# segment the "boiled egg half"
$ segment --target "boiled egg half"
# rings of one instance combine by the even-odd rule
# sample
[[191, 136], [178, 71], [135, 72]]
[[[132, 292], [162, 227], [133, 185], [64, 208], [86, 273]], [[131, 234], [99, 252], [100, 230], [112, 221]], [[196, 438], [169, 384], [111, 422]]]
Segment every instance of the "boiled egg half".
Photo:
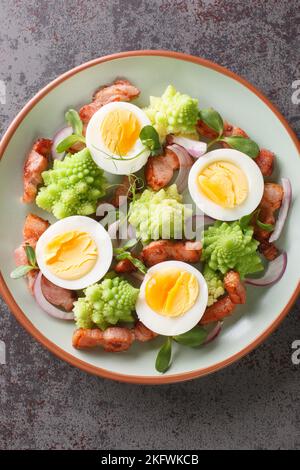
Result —
[[96, 164], [106, 171], [113, 174], [126, 175], [133, 173], [141, 169], [145, 164], [150, 154], [150, 150], [146, 149], [139, 137], [140, 132], [143, 127], [151, 124], [150, 120], [142, 110], [133, 104], [125, 102], [113, 102], [105, 105], [94, 114], [88, 124], [86, 132], [86, 144]]
[[67, 289], [76, 290], [82, 289], [100, 280], [106, 273], [110, 267], [113, 254], [112, 243], [109, 235], [101, 224], [91, 218], [83, 216], [72, 216], [58, 221], [49, 227], [42, 235], [39, 239], [36, 246], [36, 256], [38, 265], [43, 275], [50, 281], [56, 285]]
[[197, 160], [192, 167], [189, 176], [188, 186], [190, 194], [195, 203], [204, 213], [213, 218], [224, 221], [230, 221], [237, 220], [243, 216], [249, 214], [255, 210], [259, 204], [263, 194], [264, 186], [264, 182], [262, 174], [257, 164], [247, 155], [239, 151], [231, 149], [219, 149], [210, 152]]
[[206, 308], [208, 299], [208, 290], [206, 282], [201, 273], [194, 267], [186, 263], [177, 261], [167, 261], [158, 264], [150, 268], [147, 273], [140, 288], [140, 291], [136, 305], [136, 310], [138, 317], [143, 324], [153, 331], [161, 335], [172, 336], [184, 333], [192, 329], [200, 320]]

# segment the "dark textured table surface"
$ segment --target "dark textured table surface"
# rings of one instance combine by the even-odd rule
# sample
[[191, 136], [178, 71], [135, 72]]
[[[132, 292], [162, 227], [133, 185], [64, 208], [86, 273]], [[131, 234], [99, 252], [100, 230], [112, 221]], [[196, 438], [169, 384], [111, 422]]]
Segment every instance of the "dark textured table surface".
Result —
[[[5, 341], [7, 349], [7, 364], [0, 366], [0, 449], [115, 449], [151, 448], [155, 449], [276, 448], [300, 448], [300, 367], [291, 363], [291, 342], [300, 337], [299, 301], [279, 328], [263, 345], [239, 362], [213, 375], [187, 383], [156, 387], [121, 384], [88, 375], [55, 358], [21, 328], [1, 300], [0, 339]], [[279, 108], [298, 134], [300, 130], [299, 106], [292, 103], [292, 82], [300, 78], [299, 2], [295, 0], [215, 1], [116, 0], [80, 1], [34, 1], [0, 0], [0, 78], [6, 85], [6, 105], [0, 105], [0, 130], [2, 134], [14, 116], [37, 91], [61, 73], [87, 60], [122, 50], [143, 49], [169, 49], [199, 55], [219, 63], [242, 75], [266, 94]]]

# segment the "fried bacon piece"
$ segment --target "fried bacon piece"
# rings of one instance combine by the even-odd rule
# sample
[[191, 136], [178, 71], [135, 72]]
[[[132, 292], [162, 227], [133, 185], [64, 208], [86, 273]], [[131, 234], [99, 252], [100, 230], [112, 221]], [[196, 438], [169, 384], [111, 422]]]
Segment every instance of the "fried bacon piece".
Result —
[[95, 112], [99, 110], [103, 106], [111, 102], [122, 101], [130, 101], [135, 98], [139, 96], [140, 90], [133, 85], [127, 80], [118, 79], [114, 81], [111, 85], [107, 85], [100, 88], [94, 93], [92, 102], [83, 106], [79, 112], [80, 117], [84, 124], [87, 124]]
[[115, 267], [114, 268], [115, 272], [120, 273], [129, 273], [134, 271], [137, 269], [129, 259], [125, 259], [118, 261]]
[[[23, 243], [15, 250], [14, 255], [15, 262], [16, 266], [24, 265], [28, 264], [28, 260], [24, 248], [25, 244], [30, 244], [34, 249], [39, 238], [49, 226], [49, 222], [45, 220], [40, 217], [30, 213], [26, 217], [23, 229]], [[36, 270], [32, 270], [26, 275], [28, 283], [28, 288], [31, 293], [33, 293], [33, 287], [38, 271]]]
[[142, 342], [146, 342], [151, 340], [158, 336], [158, 334], [154, 332], [145, 326], [142, 322], [138, 321], [135, 325], [134, 330], [135, 339], [138, 341]]
[[77, 296], [75, 291], [74, 291], [57, 286], [43, 276], [41, 278], [41, 287], [44, 297], [51, 303], [56, 306], [61, 307], [66, 311], [71, 311], [73, 308], [73, 303], [77, 300]]
[[245, 287], [241, 281], [239, 273], [234, 271], [230, 271], [225, 275], [224, 280], [224, 286], [231, 300], [234, 304], [245, 304], [246, 302], [246, 291]]
[[218, 300], [212, 305], [206, 308], [205, 312], [199, 323], [202, 325], [205, 325], [214, 322], [221, 321], [226, 317], [231, 315], [235, 308], [236, 304], [232, 302], [231, 298], [227, 294], [226, 296]]
[[268, 261], [271, 261], [275, 259], [279, 255], [279, 251], [277, 247], [276, 247], [274, 243], [270, 243], [268, 240], [264, 240], [262, 241], [261, 241], [259, 246], [258, 248], [259, 250]]
[[22, 200], [25, 203], [30, 203], [34, 201], [36, 196], [37, 192], [38, 185], [42, 183], [42, 172], [48, 168], [49, 160], [51, 155], [51, 151], [52, 141], [48, 139], [38, 139], [34, 144], [25, 161], [24, 168], [23, 176], [24, 190]]
[[159, 335], [149, 329], [138, 320], [133, 329], [130, 329], [126, 327], [109, 327], [103, 331], [97, 328], [93, 329], [87, 329], [81, 328], [74, 331], [72, 342], [74, 348], [79, 349], [87, 349], [99, 346], [103, 347], [104, 350], [108, 352], [119, 352], [128, 350], [134, 341], [145, 342], [150, 341]]
[[159, 241], [154, 241], [142, 249], [141, 258], [146, 266], [152, 266], [161, 262], [169, 260], [175, 260], [182, 261], [190, 263], [197, 263], [200, 259], [202, 248], [201, 242], [178, 241], [162, 240], [157, 240]]
[[29, 213], [26, 217], [23, 229], [23, 236], [24, 242], [30, 244], [34, 249], [37, 242], [40, 237], [50, 225], [49, 222], [38, 216], [31, 213]]
[[241, 281], [239, 273], [233, 271], [229, 271], [224, 278], [224, 286], [228, 294], [218, 300], [212, 305], [206, 308], [205, 312], [203, 316], [200, 321], [200, 324], [205, 325], [214, 322], [220, 321], [227, 317], [231, 315], [235, 308], [237, 304], [245, 304], [246, 300], [246, 289]]
[[128, 350], [132, 344], [134, 340], [134, 335], [133, 331], [128, 328], [124, 327], [110, 327], [103, 331], [97, 328], [95, 329], [85, 329], [81, 328], [76, 330], [73, 334], [72, 344], [74, 348], [79, 349], [94, 348], [92, 347], [102, 346], [105, 351], [110, 352], [118, 352]]
[[[155, 191], [157, 191], [166, 186], [171, 180], [173, 176], [175, 170], [179, 169], [179, 162], [178, 158], [175, 153], [170, 150], [171, 149], [166, 149], [165, 154], [157, 156], [151, 157], [148, 160], [145, 169], [145, 177], [148, 185]], [[192, 158], [191, 160], [191, 166], [192, 164]]]
[[275, 154], [272, 152], [266, 149], [260, 149], [260, 151], [258, 155], [254, 160], [256, 162], [260, 169], [264, 177], [269, 176], [271, 176], [273, 171], [275, 158]]
[[[266, 224], [275, 225], [275, 213], [280, 207], [282, 203], [283, 195], [283, 189], [281, 185], [274, 183], [265, 183], [263, 196], [261, 202], [259, 206], [260, 211], [258, 216], [260, 221]], [[271, 260], [275, 259], [278, 255], [279, 251], [274, 244], [269, 242], [268, 240], [271, 234], [271, 232], [262, 229], [256, 224], [254, 224], [254, 238], [260, 242], [259, 251], [264, 255], [267, 260]]]
[[226, 137], [239, 136], [243, 137], [248, 138], [248, 136], [246, 132], [242, 129], [238, 127], [234, 126], [226, 121], [224, 121], [224, 125], [223, 136]]
[[129, 196], [129, 192], [131, 187], [131, 183], [129, 175], [125, 175], [122, 179], [121, 183], [117, 186], [113, 197], [110, 203], [116, 207], [120, 207], [119, 206], [122, 201], [120, 198], [126, 198]]

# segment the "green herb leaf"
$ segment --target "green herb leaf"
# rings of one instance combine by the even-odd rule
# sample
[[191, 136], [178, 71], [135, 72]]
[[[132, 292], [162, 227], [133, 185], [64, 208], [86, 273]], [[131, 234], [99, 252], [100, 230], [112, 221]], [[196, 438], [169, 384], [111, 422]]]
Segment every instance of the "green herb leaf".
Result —
[[21, 265], [16, 268], [11, 272], [10, 276], [12, 279], [16, 279], [20, 278], [24, 276], [29, 272], [34, 269], [38, 269], [30, 265]]
[[142, 127], [139, 137], [144, 146], [153, 152], [160, 150], [161, 146], [159, 139], [159, 136], [156, 130], [153, 126], [149, 125]]
[[246, 154], [252, 158], [256, 158], [258, 155], [259, 151], [259, 147], [255, 142], [250, 139], [240, 136], [234, 136], [230, 137], [222, 137], [220, 140], [227, 143], [230, 147], [236, 150], [238, 150]]
[[84, 142], [86, 142], [84, 137], [80, 135], [74, 134], [73, 134], [60, 141], [56, 147], [56, 151], [59, 153], [65, 152], [66, 151], [73, 145], [78, 142], [86, 143]]
[[34, 249], [29, 245], [25, 245], [25, 247], [24, 247], [27, 258], [31, 266], [36, 267], [36, 257]]
[[202, 344], [206, 339], [208, 334], [206, 330], [200, 326], [196, 326], [189, 331], [183, 334], [172, 337], [175, 341], [183, 345], [191, 347], [196, 347]]
[[257, 226], [263, 230], [270, 232], [272, 232], [274, 229], [274, 225], [270, 224], [267, 224], [262, 222], [257, 219], [256, 222]]
[[199, 118], [211, 129], [218, 133], [219, 137], [223, 132], [224, 124], [221, 116], [217, 111], [212, 108], [206, 108], [199, 111]]
[[148, 273], [147, 272], [147, 269], [145, 265], [138, 259], [133, 256], [132, 255], [131, 253], [127, 251], [123, 251], [122, 248], [118, 248], [114, 250], [116, 255], [116, 260], [119, 261], [126, 259], [130, 260], [133, 265], [144, 274]]
[[253, 213], [251, 213], [249, 214], [244, 216], [239, 219], [239, 224], [240, 226], [243, 230], [247, 228], [253, 216]]
[[83, 128], [83, 124], [77, 111], [73, 109], [71, 109], [67, 111], [65, 115], [65, 118], [68, 124], [72, 127], [73, 131], [74, 134], [82, 136]]
[[139, 259], [132, 256], [131, 257], [130, 259], [132, 263], [138, 270], [144, 274], [146, 274], [147, 273], [147, 269], [145, 265]]
[[122, 246], [123, 250], [127, 250], [134, 247], [138, 242], [138, 240], [136, 239], [132, 239], [130, 240], [129, 240]]
[[157, 356], [155, 364], [155, 367], [157, 371], [163, 373], [167, 371], [169, 367], [171, 358], [172, 346], [172, 342], [171, 338], [168, 338], [166, 342], [164, 344], [160, 349]]
[[244, 216], [239, 219], [239, 224], [240, 226], [243, 230], [247, 228], [249, 225], [252, 219], [256, 219], [254, 220], [256, 221], [260, 211], [260, 208], [257, 208], [256, 210], [249, 214]]

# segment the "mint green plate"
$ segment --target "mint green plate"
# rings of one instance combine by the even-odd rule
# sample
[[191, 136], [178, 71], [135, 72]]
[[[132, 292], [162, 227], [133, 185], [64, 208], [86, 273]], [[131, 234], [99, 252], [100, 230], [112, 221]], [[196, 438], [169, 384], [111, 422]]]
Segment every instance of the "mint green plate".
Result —
[[[38, 93], [23, 109], [13, 122], [1, 141], [0, 204], [1, 247], [0, 252], [2, 278], [1, 283], [2, 294], [14, 315], [29, 332], [56, 355], [76, 366], [94, 374], [118, 380], [139, 383], [165, 383], [190, 379], [213, 372], [238, 359], [251, 350], [267, 337], [285, 316], [299, 292], [300, 238], [300, 226], [299, 177], [300, 171], [299, 144], [295, 136], [281, 115], [260, 93], [244, 80], [223, 68], [205, 60], [179, 53], [160, 51], [137, 51], [117, 54], [92, 61], [67, 72]], [[32, 207], [19, 203], [22, 192], [22, 170], [25, 155], [37, 137], [51, 137], [62, 123], [65, 110], [71, 107], [78, 107], [89, 101], [94, 90], [120, 76], [128, 78], [142, 90], [137, 105], [147, 105], [150, 94], [159, 96], [170, 82], [181, 91], [198, 98], [201, 107], [211, 106], [217, 109], [225, 119], [244, 129], [259, 145], [275, 152], [277, 156], [275, 181], [281, 176], [290, 177], [293, 189], [293, 202], [288, 222], [278, 244], [288, 252], [288, 265], [283, 278], [274, 286], [267, 288], [248, 287], [247, 304], [238, 308], [235, 314], [225, 322], [222, 334], [213, 342], [205, 347], [194, 349], [175, 345], [172, 366], [166, 374], [160, 375], [155, 370], [154, 365], [161, 338], [145, 344], [135, 344], [128, 352], [113, 354], [99, 350], [85, 352], [73, 349], [71, 341], [74, 324], [57, 320], [42, 312], [28, 292], [24, 280], [11, 280], [9, 274], [14, 267], [13, 250], [21, 243], [24, 218], [29, 211], [48, 217], [33, 205]]]

